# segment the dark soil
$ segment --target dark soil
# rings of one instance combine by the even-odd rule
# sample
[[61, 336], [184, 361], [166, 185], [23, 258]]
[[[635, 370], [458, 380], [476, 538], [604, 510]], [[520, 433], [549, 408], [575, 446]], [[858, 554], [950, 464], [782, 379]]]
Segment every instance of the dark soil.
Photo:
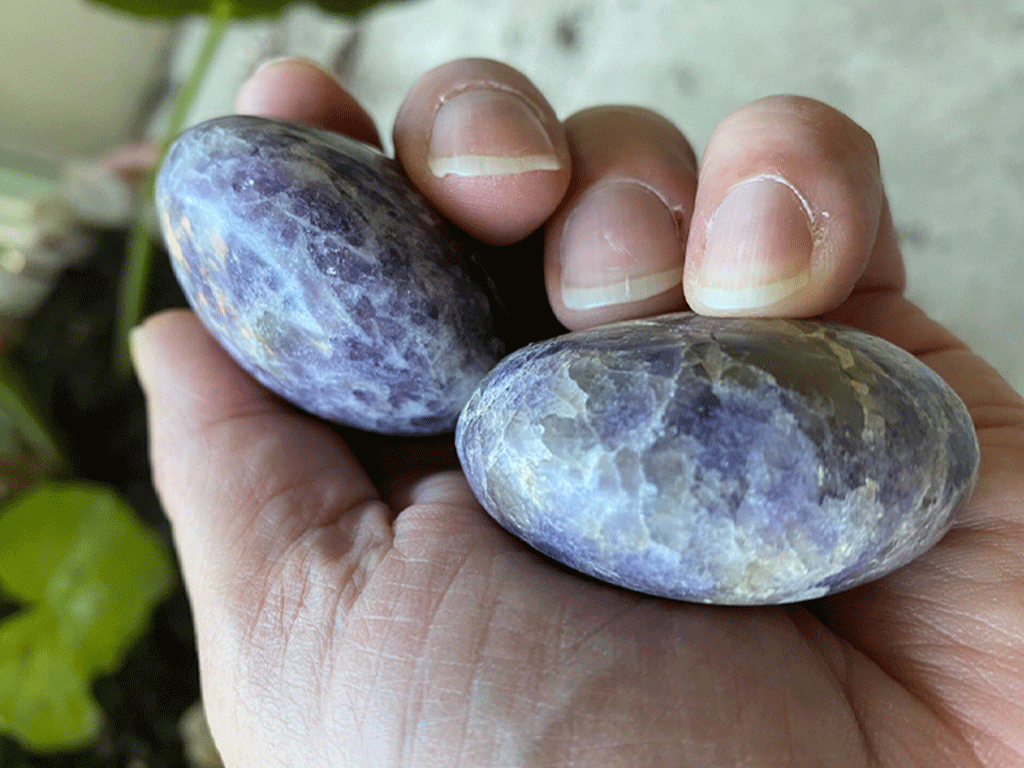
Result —
[[[116, 298], [125, 249], [124, 233], [104, 233], [91, 259], [62, 273], [45, 305], [27, 324], [22, 342], [11, 356], [48, 415], [74, 466], [69, 476], [113, 485], [132, 503], [141, 518], [170, 545], [170, 531], [150, 481], [144, 401], [136, 381], [118, 382], [111, 372], [112, 330]], [[72, 753], [40, 755], [28, 752], [10, 739], [0, 740], [0, 765], [21, 768], [84, 768], [115, 766], [122, 768], [176, 768], [187, 765], [177, 728], [180, 715], [199, 698], [199, 680], [190, 609], [180, 585], [176, 593], [155, 610], [148, 633], [135, 645], [117, 674], [96, 681], [92, 689], [107, 714], [107, 726], [94, 746]], [[185, 304], [163, 251], [154, 254], [150, 293], [150, 310]]]

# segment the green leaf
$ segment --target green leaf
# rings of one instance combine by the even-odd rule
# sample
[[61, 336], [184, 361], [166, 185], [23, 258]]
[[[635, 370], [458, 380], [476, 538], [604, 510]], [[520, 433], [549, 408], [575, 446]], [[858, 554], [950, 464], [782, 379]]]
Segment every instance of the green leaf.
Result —
[[[209, 13], [215, 4], [224, 0], [87, 0], [94, 4], [106, 6], [123, 12], [152, 17], [177, 17], [189, 14]], [[278, 13], [292, 2], [292, 0], [230, 0], [230, 15], [235, 18], [241, 18]], [[376, 4], [382, 0], [312, 0], [327, 12], [342, 15], [350, 15], [358, 13]]]
[[111, 489], [93, 484], [47, 482], [17, 497], [0, 515], [0, 590], [23, 607], [0, 623], [0, 728], [32, 750], [43, 751], [72, 749], [94, 740], [103, 724], [103, 713], [90, 691], [91, 679], [114, 672], [147, 625], [151, 610], [172, 592], [175, 574], [168, 548], [140, 522], [131, 507]]
[[[0, 674], [0, 730], [12, 734], [27, 747], [41, 752], [55, 749], [70, 750], [86, 746], [95, 739], [104, 722], [103, 712], [89, 691], [89, 681], [72, 667], [61, 646], [55, 626], [56, 616], [40, 611], [24, 611], [10, 617], [0, 625]], [[8, 663], [7, 657], [16, 655], [17, 663]]]

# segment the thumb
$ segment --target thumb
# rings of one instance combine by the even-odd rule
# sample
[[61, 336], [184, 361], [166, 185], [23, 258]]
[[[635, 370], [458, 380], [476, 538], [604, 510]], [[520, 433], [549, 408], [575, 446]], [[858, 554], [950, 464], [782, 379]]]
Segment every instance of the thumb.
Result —
[[[269, 590], [271, 572], [301, 544], [330, 540], [328, 558], [358, 562], [375, 546], [390, 539], [389, 513], [378, 500], [373, 486], [341, 438], [327, 426], [291, 409], [245, 374], [212, 339], [191, 312], [176, 309], [155, 315], [132, 333], [132, 354], [147, 403], [154, 483], [170, 522], [188, 590], [200, 625], [204, 609], [252, 616], [253, 603], [260, 600], [258, 585]], [[306, 567], [313, 567], [315, 558], [307, 558]]]

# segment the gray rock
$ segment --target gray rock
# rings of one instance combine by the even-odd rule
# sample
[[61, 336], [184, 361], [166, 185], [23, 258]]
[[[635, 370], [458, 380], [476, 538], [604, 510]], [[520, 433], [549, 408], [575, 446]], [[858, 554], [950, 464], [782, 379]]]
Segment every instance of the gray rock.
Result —
[[709, 318], [682, 313], [572, 333], [522, 349], [505, 358], [483, 381], [460, 416], [456, 434], [458, 452], [472, 488], [487, 511], [506, 529], [559, 562], [602, 580], [645, 593], [690, 601], [737, 605], [785, 603], [816, 598], [881, 577], [923, 553], [940, 539], [975, 485], [980, 455], [971, 419], [959, 398], [932, 370], [895, 345], [847, 327], [808, 321]]
[[501, 356], [502, 344], [495, 338], [488, 296], [473, 278], [464, 244], [409, 184], [396, 164], [372, 147], [331, 132], [249, 116], [231, 116], [208, 121], [185, 132], [172, 146], [157, 178], [156, 204], [175, 272], [190, 303], [206, 327], [240, 365], [271, 390], [305, 410], [332, 421], [382, 433], [431, 434], [452, 430], [458, 413], [477, 383]]

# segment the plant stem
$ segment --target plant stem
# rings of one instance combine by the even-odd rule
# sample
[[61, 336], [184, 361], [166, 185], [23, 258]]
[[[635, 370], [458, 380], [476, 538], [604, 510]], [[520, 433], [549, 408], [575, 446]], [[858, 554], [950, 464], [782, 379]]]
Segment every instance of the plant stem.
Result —
[[180, 130], [205, 76], [218, 46], [232, 16], [233, 6], [232, 0], [213, 0], [209, 13], [206, 34], [189, 74], [172, 103], [168, 126], [160, 143], [156, 161], [145, 180], [143, 190], [136, 200], [133, 225], [129, 233], [126, 258], [122, 273], [114, 331], [113, 369], [119, 379], [126, 379], [132, 371], [128, 340], [130, 332], [141, 320], [146, 299], [153, 252], [153, 244], [146, 222], [146, 213], [153, 203], [155, 180], [160, 164], [170, 145]]
[[0, 410], [42, 461], [49, 474], [54, 474], [70, 465], [67, 458], [57, 441], [44, 413], [35, 401], [34, 395], [25, 382], [20, 372], [5, 358], [0, 355]]

